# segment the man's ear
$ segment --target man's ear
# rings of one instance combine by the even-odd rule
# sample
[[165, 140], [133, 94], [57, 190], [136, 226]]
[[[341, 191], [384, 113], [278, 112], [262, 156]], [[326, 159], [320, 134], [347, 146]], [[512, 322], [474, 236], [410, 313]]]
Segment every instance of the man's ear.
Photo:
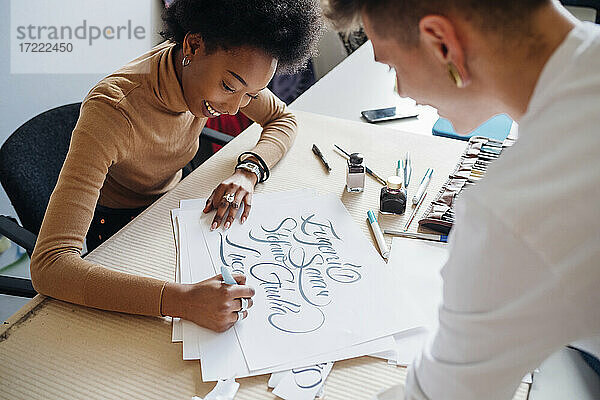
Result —
[[446, 67], [452, 63], [458, 72], [462, 81], [466, 86], [470, 81], [470, 75], [466, 63], [464, 43], [459, 40], [454, 23], [449, 19], [440, 15], [427, 15], [420, 20], [419, 25], [420, 40], [422, 45], [433, 54], [436, 59]]
[[189, 55], [193, 56], [198, 54], [201, 55], [205, 54], [205, 46], [202, 37], [198, 34], [192, 34], [188, 33], [184, 38], [182, 45], [183, 55]]

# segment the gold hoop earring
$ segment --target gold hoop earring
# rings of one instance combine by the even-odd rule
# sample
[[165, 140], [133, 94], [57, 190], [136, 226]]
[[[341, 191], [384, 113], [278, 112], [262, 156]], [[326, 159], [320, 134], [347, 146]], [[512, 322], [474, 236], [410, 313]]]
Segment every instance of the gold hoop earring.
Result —
[[464, 83], [455, 65], [451, 62], [447, 64], [447, 65], [450, 78], [458, 88], [462, 88], [464, 87]]
[[189, 56], [185, 55], [182, 61], [182, 66], [185, 67], [189, 65], [191, 61], [188, 57]]

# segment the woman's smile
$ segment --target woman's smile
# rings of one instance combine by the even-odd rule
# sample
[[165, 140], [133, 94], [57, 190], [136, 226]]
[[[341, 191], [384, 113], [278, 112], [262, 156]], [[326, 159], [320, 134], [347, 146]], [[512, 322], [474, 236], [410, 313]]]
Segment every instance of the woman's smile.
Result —
[[204, 100], [202, 103], [203, 107], [203, 113], [207, 118], [219, 117], [222, 113], [216, 110], [212, 107], [208, 101]]

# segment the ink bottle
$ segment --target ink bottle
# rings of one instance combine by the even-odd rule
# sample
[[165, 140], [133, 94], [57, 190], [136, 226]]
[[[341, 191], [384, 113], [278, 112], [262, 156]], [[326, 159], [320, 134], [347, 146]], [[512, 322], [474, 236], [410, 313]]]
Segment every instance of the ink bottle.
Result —
[[404, 214], [406, 207], [407, 196], [406, 195], [406, 191], [402, 186], [403, 179], [398, 176], [391, 176], [387, 178], [387, 185], [381, 189], [380, 196], [380, 212], [383, 214], [398, 214], [396, 215]]
[[348, 192], [361, 192], [364, 190], [365, 180], [365, 167], [363, 162], [364, 158], [362, 154], [358, 153], [354, 153], [350, 155], [347, 165], [347, 181], [346, 188]]

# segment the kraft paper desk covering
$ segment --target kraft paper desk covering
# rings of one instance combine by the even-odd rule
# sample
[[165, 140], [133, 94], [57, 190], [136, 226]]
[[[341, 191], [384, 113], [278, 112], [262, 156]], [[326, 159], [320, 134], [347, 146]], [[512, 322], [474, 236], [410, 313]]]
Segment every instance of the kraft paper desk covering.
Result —
[[[215, 384], [201, 382], [199, 362], [183, 361], [181, 344], [171, 344], [171, 322], [165, 319], [138, 316], [102, 311], [78, 306], [38, 295], [5, 323], [0, 330], [0, 399], [104, 399], [108, 398], [187, 399], [194, 395], [204, 396]], [[410, 197], [415, 192], [421, 177], [429, 166], [435, 169], [429, 189], [432, 194], [437, 192], [458, 160], [465, 143], [453, 140], [405, 133], [368, 124], [342, 120], [297, 111], [300, 129], [297, 140], [287, 156], [274, 169], [268, 182], [257, 186], [257, 192], [312, 188], [322, 193], [328, 192], [338, 194], [357, 224], [361, 226], [366, 237], [372, 238], [365, 220], [367, 209], [377, 210], [380, 185], [367, 176], [365, 193], [349, 194], [345, 192], [345, 160], [331, 150], [334, 142], [349, 152], [362, 151], [368, 166], [383, 176], [394, 175], [397, 158], [409, 150], [413, 158], [413, 177], [408, 190]], [[208, 197], [216, 185], [232, 173], [238, 153], [252, 147], [259, 137], [260, 127], [254, 125], [219, 152], [112, 238], [88, 255], [89, 259], [116, 270], [174, 281], [175, 248], [168, 210], [178, 207], [179, 199]], [[324, 386], [327, 399], [368, 399], [380, 390], [405, 379], [406, 370], [370, 356], [336, 363]], [[267, 388], [268, 375], [239, 379], [241, 386], [236, 399], [272, 399], [276, 398]], [[314, 142], [318, 145], [334, 170], [328, 175], [310, 150]], [[382, 228], [399, 229], [406, 217], [379, 217]], [[521, 383], [515, 399], [527, 399], [528, 385]]]

